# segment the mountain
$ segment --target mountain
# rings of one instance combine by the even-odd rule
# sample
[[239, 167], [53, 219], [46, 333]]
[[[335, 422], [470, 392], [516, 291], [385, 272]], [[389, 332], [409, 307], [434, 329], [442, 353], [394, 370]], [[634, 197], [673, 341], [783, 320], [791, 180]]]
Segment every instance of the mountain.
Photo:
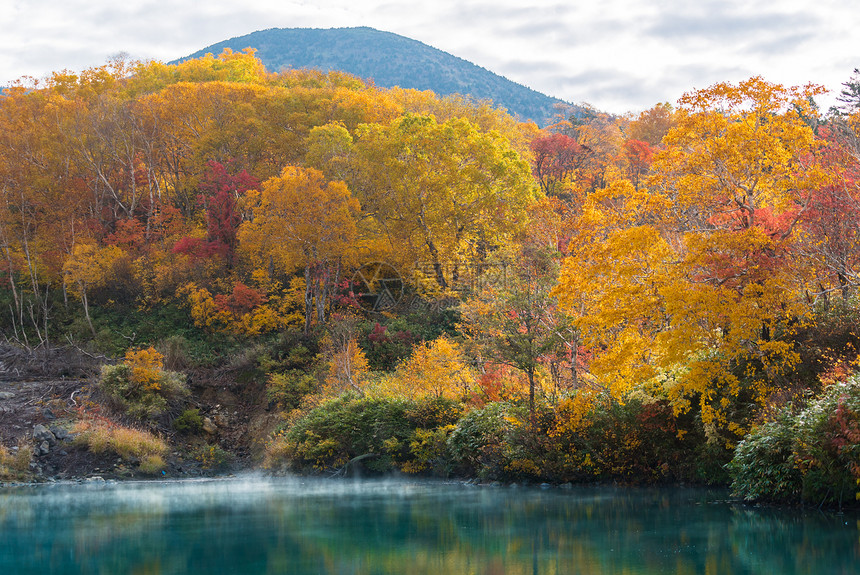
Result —
[[490, 100], [496, 105], [523, 119], [530, 119], [544, 127], [557, 113], [556, 104], [572, 105], [516, 83], [467, 61], [417, 41], [396, 34], [365, 27], [352, 28], [314, 29], [303, 28], [269, 29], [230, 39], [209, 46], [178, 61], [199, 57], [209, 53], [217, 55], [226, 47], [238, 52], [249, 47], [257, 49], [257, 55], [269, 70], [313, 68], [325, 71], [340, 70], [374, 82], [377, 86], [411, 88], [421, 90], [431, 90], [439, 95], [459, 94], [468, 95], [477, 100]]

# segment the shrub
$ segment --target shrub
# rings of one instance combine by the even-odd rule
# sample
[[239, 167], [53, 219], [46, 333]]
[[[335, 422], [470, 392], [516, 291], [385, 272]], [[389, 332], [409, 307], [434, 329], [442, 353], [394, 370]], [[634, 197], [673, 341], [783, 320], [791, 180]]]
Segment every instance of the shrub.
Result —
[[301, 466], [311, 465], [318, 469], [341, 467], [355, 457], [372, 454], [377, 457], [366, 460], [366, 466], [373, 471], [387, 471], [393, 468], [393, 464], [410, 435], [412, 428], [405, 414], [409, 404], [406, 400], [387, 398], [372, 398], [358, 397], [348, 393], [315, 408], [299, 421], [286, 435], [286, 439], [292, 446], [292, 459]]
[[428, 396], [411, 403], [406, 413], [410, 422], [419, 428], [431, 429], [456, 423], [463, 415], [464, 405], [450, 398]]
[[277, 405], [280, 409], [289, 411], [299, 407], [304, 397], [314, 392], [317, 387], [317, 381], [314, 376], [298, 369], [294, 369], [282, 374], [278, 373], [270, 375], [266, 390], [266, 396], [268, 401]]
[[669, 480], [703, 480], [696, 473], [693, 457], [696, 447], [705, 441], [702, 434], [683, 429], [667, 400], [653, 400], [645, 402], [634, 397], [622, 402], [612, 400], [606, 396], [597, 396], [593, 400], [587, 413], [573, 429], [564, 423], [569, 414], [560, 413], [557, 440], [567, 447], [567, 456], [562, 473], [571, 478], [590, 478], [637, 483], [648, 483]]
[[400, 466], [403, 471], [409, 473], [417, 473], [430, 470], [437, 476], [446, 476], [450, 473], [451, 467], [447, 453], [447, 442], [451, 432], [455, 429], [454, 425], [450, 424], [434, 429], [427, 429], [419, 428], [415, 429], [408, 443], [409, 451], [409, 459]]
[[802, 489], [802, 475], [794, 460], [794, 453], [797, 431], [794, 418], [788, 409], [778, 414], [775, 420], [765, 423], [754, 430], [736, 447], [729, 469], [732, 479], [732, 491], [747, 500], [768, 500], [785, 501], [798, 500]]
[[376, 371], [390, 371], [412, 354], [414, 345], [419, 342], [436, 340], [441, 336], [453, 336], [457, 333], [456, 326], [459, 320], [459, 312], [453, 308], [441, 309], [432, 307], [422, 311], [399, 316], [384, 321], [384, 324], [368, 322], [362, 325], [361, 330], [364, 336], [361, 340], [361, 345], [365, 352], [371, 368]]
[[153, 454], [142, 456], [138, 467], [139, 471], [147, 475], [156, 475], [166, 467], [166, 463], [161, 455]]
[[365, 337], [362, 341], [362, 345], [371, 368], [375, 370], [392, 371], [398, 363], [409, 357], [412, 352], [415, 336], [407, 329], [398, 329], [376, 323], [371, 328], [369, 324], [364, 325]]
[[777, 414], [774, 419], [760, 426], [739, 444], [729, 468], [732, 478], [732, 489], [735, 494], [749, 500], [761, 499], [788, 502], [804, 501], [817, 504], [829, 503], [841, 505], [846, 502], [860, 498], [860, 376], [854, 374], [846, 382], [832, 384], [804, 409], [795, 414], [789, 406]]
[[158, 418], [167, 410], [169, 402], [188, 396], [189, 391], [185, 383], [185, 376], [179, 373], [163, 370], [163, 356], [152, 347], [142, 350], [131, 350], [126, 353], [125, 361], [119, 365], [103, 365], [99, 384], [99, 388], [109, 399], [112, 404], [134, 418], [141, 420], [149, 420]]
[[160, 342], [158, 346], [159, 351], [163, 356], [163, 362], [165, 367], [171, 370], [185, 369], [192, 363], [190, 359], [190, 346], [188, 340], [181, 335], [171, 335]]
[[201, 464], [204, 469], [222, 470], [228, 467], [232, 459], [231, 454], [218, 445], [207, 445], [199, 450], [195, 457]]
[[508, 463], [503, 454], [516, 419], [512, 417], [513, 405], [503, 402], [493, 402], [480, 409], [472, 410], [459, 421], [447, 440], [447, 445], [453, 461], [462, 474], [486, 477], [499, 477]]
[[187, 409], [180, 414], [173, 422], [173, 428], [180, 433], [196, 433], [202, 430], [204, 420], [197, 408], [190, 409]]
[[803, 476], [803, 499], [815, 503], [825, 502], [842, 504], [845, 499], [852, 501], [860, 499], [860, 414], [860, 376], [854, 375], [846, 382], [833, 384], [826, 388], [821, 397], [811, 403], [797, 418], [796, 462]]
[[364, 456], [363, 465], [371, 471], [384, 472], [399, 469], [409, 472], [432, 471], [442, 474], [448, 472], [447, 437], [461, 412], [459, 404], [447, 399], [435, 398], [418, 401], [396, 398], [361, 397], [347, 393], [312, 410], [296, 422], [288, 432], [276, 435], [267, 447], [267, 467], [289, 466], [301, 469], [334, 470], [341, 468], [356, 457]]

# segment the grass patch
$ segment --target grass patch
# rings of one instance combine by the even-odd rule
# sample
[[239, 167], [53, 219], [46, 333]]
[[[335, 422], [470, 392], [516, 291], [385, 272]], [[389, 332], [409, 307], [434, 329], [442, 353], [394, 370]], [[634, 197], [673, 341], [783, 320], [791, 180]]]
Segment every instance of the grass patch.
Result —
[[14, 453], [4, 446], [0, 444], [0, 480], [7, 481], [16, 481], [24, 479], [29, 475], [29, 466], [32, 455], [32, 451], [30, 447], [23, 444], [19, 444], [19, 449]]
[[121, 426], [107, 421], [81, 420], [76, 425], [73, 431], [79, 434], [77, 441], [87, 447], [93, 453], [100, 454], [108, 452], [116, 454], [126, 462], [138, 464], [138, 469], [144, 474], [154, 474], [164, 469], [165, 463], [163, 458], [168, 450], [168, 445], [164, 440], [146, 431]]

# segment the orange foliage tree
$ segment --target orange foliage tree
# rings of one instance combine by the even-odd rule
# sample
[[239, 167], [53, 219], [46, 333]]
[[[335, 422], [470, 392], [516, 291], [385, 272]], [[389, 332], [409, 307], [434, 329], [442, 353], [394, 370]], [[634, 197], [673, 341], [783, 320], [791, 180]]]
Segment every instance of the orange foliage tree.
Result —
[[779, 384], [799, 358], [783, 334], [805, 312], [792, 259], [799, 215], [808, 208], [812, 193], [827, 180], [817, 160], [818, 143], [802, 114], [818, 88], [787, 88], [754, 78], [736, 85], [722, 84], [684, 96], [675, 126], [662, 141], [667, 149], [657, 155], [645, 190], [620, 182], [589, 197], [562, 271], [558, 293], [561, 305], [576, 317], [588, 347], [596, 354], [590, 371], [618, 396], [650, 380], [682, 411], [694, 397], [700, 400], [704, 422], [714, 437], [718, 429], [729, 430], [728, 440], [745, 431], [727, 419], [727, 409], [743, 392], [759, 402], [765, 401], [773, 384]]
[[337, 285], [343, 263], [349, 259], [350, 250], [356, 242], [356, 220], [360, 207], [343, 182], [327, 182], [319, 170], [289, 166], [283, 169], [280, 176], [271, 178], [262, 184], [261, 191], [248, 193], [253, 218], [242, 225], [239, 234], [241, 248], [255, 267], [262, 268], [270, 263], [289, 273], [304, 268], [305, 286], [305, 332], [309, 332], [316, 305], [316, 319], [321, 325], [325, 320], [326, 303], [332, 287]]

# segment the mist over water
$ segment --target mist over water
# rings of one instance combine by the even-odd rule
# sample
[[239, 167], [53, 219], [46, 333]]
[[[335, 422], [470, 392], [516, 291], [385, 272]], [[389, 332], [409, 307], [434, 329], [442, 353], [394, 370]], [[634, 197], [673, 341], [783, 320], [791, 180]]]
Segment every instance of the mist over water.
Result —
[[479, 487], [428, 481], [277, 479], [251, 476], [237, 479], [99, 484], [72, 484], [0, 489], [0, 574], [53, 573], [86, 574], [263, 573], [318, 574], [446, 573], [507, 574], [619, 573], [846, 574], [860, 572], [860, 515], [754, 508], [728, 502], [724, 491], [673, 488], [647, 489], [580, 487], [571, 490]]

